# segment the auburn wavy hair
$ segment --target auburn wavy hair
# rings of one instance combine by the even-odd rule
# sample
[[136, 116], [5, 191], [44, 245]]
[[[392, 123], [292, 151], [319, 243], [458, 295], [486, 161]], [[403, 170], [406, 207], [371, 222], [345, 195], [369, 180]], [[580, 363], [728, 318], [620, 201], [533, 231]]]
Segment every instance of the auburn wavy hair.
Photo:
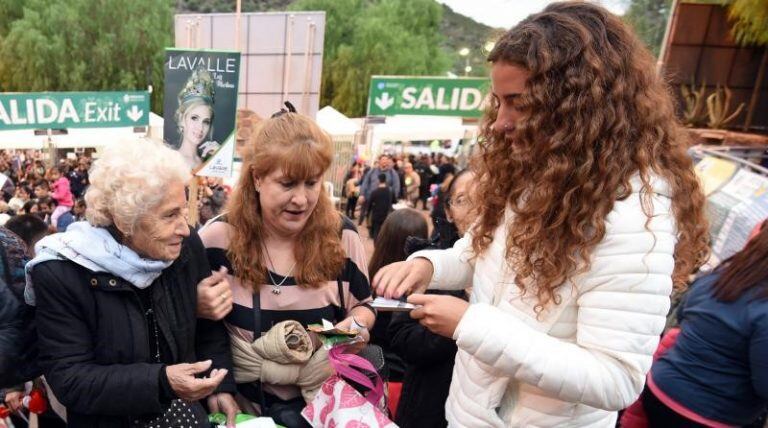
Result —
[[[255, 182], [256, 177], [265, 177], [279, 168], [290, 180], [297, 181], [321, 178], [331, 164], [333, 156], [331, 139], [314, 121], [305, 116], [294, 113], [286, 113], [264, 121], [242, 150], [243, 163], [239, 181], [227, 206], [227, 221], [233, 228], [228, 254], [239, 277], [252, 287], [267, 283], [263, 241], [266, 232]], [[337, 277], [343, 266], [345, 255], [341, 242], [341, 218], [332, 205], [331, 201], [323, 186], [317, 203], [295, 245], [294, 254], [297, 262], [296, 281], [303, 286], [316, 286]]]
[[590, 270], [590, 254], [605, 236], [607, 215], [612, 211], [615, 201], [627, 198], [633, 192], [629, 180], [638, 175], [642, 182], [640, 191], [644, 213], [652, 217], [651, 177], [663, 178], [670, 187], [673, 213], [677, 228], [673, 282], [676, 288], [684, 288], [689, 274], [699, 267], [708, 255], [708, 227], [704, 212], [705, 199], [687, 153], [688, 142], [683, 129], [678, 123], [668, 88], [656, 71], [654, 58], [620, 19], [599, 6], [581, 2], [552, 3], [541, 12], [528, 17], [501, 37], [487, 58], [492, 63], [505, 63], [525, 68], [530, 76], [515, 106], [521, 115], [509, 139], [493, 128], [499, 108], [498, 102], [491, 101], [481, 124], [481, 146], [473, 166], [478, 176], [478, 221], [473, 228], [473, 253], [478, 255], [488, 248], [508, 206], [513, 213], [507, 226], [506, 259], [516, 274], [516, 284], [525, 292], [534, 292], [539, 300], [535, 308], [538, 314], [551, 302], [558, 304], [555, 291], [573, 275]]

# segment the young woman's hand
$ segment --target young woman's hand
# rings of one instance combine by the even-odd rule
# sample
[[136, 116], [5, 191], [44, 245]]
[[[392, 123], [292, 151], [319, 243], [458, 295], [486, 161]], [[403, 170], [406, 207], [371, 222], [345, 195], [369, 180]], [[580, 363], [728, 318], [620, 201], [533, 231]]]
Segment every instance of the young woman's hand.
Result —
[[200, 156], [204, 159], [213, 154], [222, 146], [217, 141], [207, 141], [200, 144], [199, 148], [200, 152]]
[[469, 307], [469, 303], [464, 300], [451, 296], [428, 294], [414, 294], [408, 297], [408, 302], [420, 306], [410, 312], [410, 317], [419, 321], [419, 323], [434, 333], [448, 338], [452, 338], [459, 323]]
[[428, 259], [418, 257], [413, 260], [393, 263], [383, 267], [377, 273], [373, 281], [373, 286], [376, 291], [377, 295], [390, 299], [398, 299], [402, 296], [414, 293], [422, 293], [426, 290], [433, 275], [434, 271], [432, 264]]

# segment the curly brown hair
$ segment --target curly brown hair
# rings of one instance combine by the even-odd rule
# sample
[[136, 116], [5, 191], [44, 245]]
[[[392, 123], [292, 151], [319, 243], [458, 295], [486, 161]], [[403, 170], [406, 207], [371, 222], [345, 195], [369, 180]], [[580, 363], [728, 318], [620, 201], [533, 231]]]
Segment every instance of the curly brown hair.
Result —
[[[331, 138], [310, 118], [294, 113], [286, 113], [264, 121], [243, 149], [243, 163], [239, 181], [228, 204], [227, 222], [233, 227], [228, 254], [237, 275], [247, 284], [254, 287], [266, 283], [266, 267], [263, 257], [263, 238], [265, 231], [258, 194], [255, 190], [255, 177], [265, 177], [278, 168], [291, 180], [300, 181], [320, 177], [329, 167], [333, 158]], [[337, 277], [343, 266], [345, 255], [341, 242], [341, 217], [335, 210], [326, 191], [322, 188], [318, 201], [295, 245], [294, 252], [297, 264], [296, 282], [304, 286], [316, 286]]]
[[492, 126], [499, 110], [498, 102], [491, 102], [481, 125], [482, 144], [474, 165], [478, 177], [479, 219], [473, 230], [473, 253], [478, 255], [488, 248], [507, 207], [515, 214], [509, 219], [505, 258], [516, 275], [516, 284], [525, 292], [535, 292], [538, 300], [535, 310], [540, 313], [551, 301], [558, 305], [555, 290], [575, 274], [590, 270], [590, 254], [606, 234], [606, 219], [616, 201], [626, 199], [632, 193], [631, 178], [638, 176], [642, 182], [640, 192], [644, 212], [648, 215], [647, 228], [652, 214], [652, 176], [667, 181], [671, 192], [672, 209], [677, 228], [673, 282], [676, 288], [684, 288], [689, 274], [700, 266], [708, 254], [708, 228], [704, 213], [705, 199], [686, 150], [688, 145], [683, 129], [676, 120], [672, 101], [665, 83], [655, 70], [655, 59], [620, 19], [599, 6], [580, 2], [552, 3], [541, 12], [528, 17], [501, 37], [489, 55], [488, 61], [521, 67], [530, 73], [523, 92], [516, 101], [516, 108], [522, 114], [511, 134], [511, 141]]

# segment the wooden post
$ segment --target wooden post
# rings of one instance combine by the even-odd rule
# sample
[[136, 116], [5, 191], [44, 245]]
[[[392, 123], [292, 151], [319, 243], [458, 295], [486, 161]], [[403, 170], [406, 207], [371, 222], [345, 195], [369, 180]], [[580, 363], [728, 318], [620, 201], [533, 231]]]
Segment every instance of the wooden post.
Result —
[[761, 89], [761, 85], [764, 78], [768, 61], [768, 46], [763, 47], [763, 53], [762, 57], [755, 82], [747, 111], [747, 115], [742, 130], [748, 133], [754, 114]]
[[198, 202], [199, 198], [199, 178], [194, 174], [189, 184], [188, 209], [188, 224], [193, 227], [197, 225], [199, 218]]

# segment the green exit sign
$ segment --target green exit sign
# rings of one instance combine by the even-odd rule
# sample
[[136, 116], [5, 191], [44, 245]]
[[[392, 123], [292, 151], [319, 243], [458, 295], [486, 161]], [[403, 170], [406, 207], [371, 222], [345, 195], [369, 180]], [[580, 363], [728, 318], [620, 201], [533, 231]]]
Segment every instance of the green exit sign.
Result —
[[368, 116], [422, 115], [453, 116], [457, 117], [476, 118], [481, 117], [485, 98], [491, 83], [488, 78], [452, 78], [430, 77], [394, 76], [373, 76], [370, 85], [368, 104]]
[[94, 128], [146, 126], [149, 122], [149, 93], [144, 91], [134, 91], [130, 92], [52, 92], [30, 93], [0, 93], [0, 130], [10, 130], [52, 128]]

